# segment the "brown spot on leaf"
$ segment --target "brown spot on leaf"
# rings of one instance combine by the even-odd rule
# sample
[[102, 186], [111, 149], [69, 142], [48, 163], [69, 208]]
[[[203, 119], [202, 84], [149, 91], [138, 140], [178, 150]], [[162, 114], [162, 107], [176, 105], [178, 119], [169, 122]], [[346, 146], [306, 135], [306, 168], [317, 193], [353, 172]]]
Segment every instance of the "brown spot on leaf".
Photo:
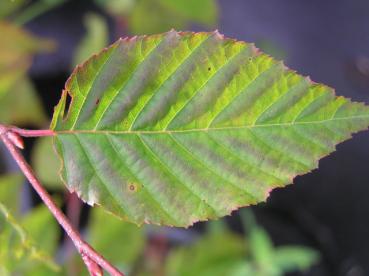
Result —
[[138, 189], [138, 185], [135, 183], [128, 183], [128, 190], [131, 192], [136, 192]]
[[98, 105], [100, 101], [99, 97], [95, 102], [95, 105]]
[[208, 67], [208, 71], [211, 71], [211, 67]]

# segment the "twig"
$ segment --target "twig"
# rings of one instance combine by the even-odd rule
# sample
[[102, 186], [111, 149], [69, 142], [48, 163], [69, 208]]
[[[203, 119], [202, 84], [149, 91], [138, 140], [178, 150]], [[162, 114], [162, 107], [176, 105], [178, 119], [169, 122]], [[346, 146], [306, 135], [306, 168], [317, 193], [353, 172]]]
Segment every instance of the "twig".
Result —
[[92, 276], [102, 275], [101, 267], [113, 276], [125, 276], [121, 272], [106, 260], [90, 246], [87, 242], [83, 240], [79, 233], [74, 228], [61, 210], [56, 206], [51, 197], [43, 187], [35, 175], [32, 169], [18, 149], [17, 146], [22, 145], [20, 137], [17, 137], [17, 134], [28, 137], [36, 137], [36, 133], [41, 134], [38, 136], [50, 136], [54, 133], [50, 131], [34, 131], [22, 130], [12, 127], [7, 127], [0, 124], [0, 137], [3, 142], [27, 179], [56, 219], [63, 228], [69, 237], [70, 237], [85, 263], [87, 268]]

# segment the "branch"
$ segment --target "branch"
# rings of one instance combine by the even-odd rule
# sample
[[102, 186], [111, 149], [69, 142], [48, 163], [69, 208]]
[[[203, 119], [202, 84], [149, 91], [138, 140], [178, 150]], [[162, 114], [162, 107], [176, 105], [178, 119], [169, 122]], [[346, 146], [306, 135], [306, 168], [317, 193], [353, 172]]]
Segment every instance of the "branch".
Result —
[[0, 124], [0, 137], [3, 142], [18, 165], [23, 173], [29, 181], [32, 186], [36, 191], [42, 200], [73, 242], [85, 263], [87, 268], [92, 276], [102, 275], [101, 267], [114, 276], [125, 276], [121, 272], [106, 260], [98, 253], [85, 241], [82, 238], [76, 229], [71, 224], [62, 211], [56, 206], [51, 197], [43, 187], [35, 175], [32, 169], [23, 156], [17, 147], [23, 148], [23, 143], [21, 137], [18, 135], [29, 137], [46, 136], [50, 136], [54, 135], [52, 131], [46, 130], [30, 131], [32, 130], [22, 130], [17, 128], [4, 126]]

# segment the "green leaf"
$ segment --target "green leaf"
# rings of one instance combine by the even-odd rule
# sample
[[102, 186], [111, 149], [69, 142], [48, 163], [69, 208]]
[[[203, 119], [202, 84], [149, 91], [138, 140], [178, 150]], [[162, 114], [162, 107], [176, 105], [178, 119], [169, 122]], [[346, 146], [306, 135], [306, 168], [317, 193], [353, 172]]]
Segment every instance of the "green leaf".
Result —
[[128, 17], [128, 26], [130, 33], [135, 34], [152, 34], [166, 31], [172, 28], [180, 29], [184, 29], [186, 23], [185, 19], [181, 16], [168, 10], [166, 7], [161, 4], [154, 1], [138, 1], [134, 8]]
[[84, 19], [84, 24], [86, 28], [86, 35], [81, 41], [76, 50], [73, 64], [75, 65], [83, 61], [93, 54], [99, 52], [101, 48], [105, 47], [108, 44], [109, 40], [108, 26], [104, 18], [98, 14], [92, 13], [88, 13]]
[[271, 266], [274, 258], [274, 247], [271, 239], [268, 234], [266, 230], [265, 230], [256, 223], [255, 218], [251, 210], [247, 209], [243, 209], [240, 213], [241, 219], [244, 229], [247, 229], [248, 234], [247, 239], [250, 248], [250, 252], [253, 258], [259, 267], [266, 269]]
[[37, 94], [34, 89], [31, 83], [26, 76], [26, 72], [31, 64], [33, 55], [41, 52], [50, 51], [54, 48], [54, 44], [48, 40], [44, 40], [34, 36], [20, 28], [4, 21], [0, 21], [0, 31], [1, 35], [0, 42], [0, 122], [4, 124], [11, 124], [20, 125], [31, 124], [35, 126], [42, 126], [48, 121]]
[[[125, 271], [129, 270], [143, 250], [145, 243], [145, 237], [143, 229], [131, 224], [123, 222], [115, 217], [113, 216], [108, 216], [99, 209], [93, 209], [92, 214], [91, 221], [88, 228], [89, 229], [88, 240], [95, 249], [121, 269]], [[104, 225], [104, 227], [100, 226]]]
[[215, 0], [175, 0], [144, 0], [142, 1], [136, 1], [135, 5], [129, 10], [128, 17], [128, 27], [131, 33], [138, 34], [151, 34], [166, 31], [172, 28], [179, 29], [183, 29], [192, 23], [198, 23], [209, 27], [214, 26], [217, 21], [218, 16], [217, 11], [217, 6]]
[[25, 4], [26, 1], [24, 0], [7, 0], [3, 1], [0, 1], [0, 19], [1, 19], [12, 14], [12, 13], [16, 11]]
[[245, 209], [240, 212], [242, 222], [245, 229], [247, 229], [248, 234], [246, 238], [247, 242], [249, 245], [249, 256], [255, 270], [252, 275], [271, 275], [269, 276], [283, 275], [287, 272], [292, 272], [296, 270], [306, 270], [318, 261], [320, 255], [316, 251], [307, 247], [299, 246], [283, 246], [275, 248], [272, 241], [267, 232], [267, 231], [257, 224], [254, 216], [250, 209]]
[[32, 35], [24, 30], [18, 27], [4, 21], [0, 21], [0, 31], [1, 35], [0, 42], [0, 99], [5, 93], [9, 92], [9, 90], [20, 77], [22, 77], [30, 66], [33, 55], [42, 52], [47, 52], [53, 50], [55, 46], [53, 41], [41, 39]]
[[180, 14], [188, 20], [192, 20], [198, 23], [211, 26], [215, 24], [217, 20], [217, 5], [215, 0], [204, 0], [200, 1], [196, 0], [175, 0], [177, 1], [169, 0], [159, 0], [160, 3], [165, 6], [173, 12]]
[[[290, 184], [295, 176], [307, 173], [318, 167], [318, 160], [334, 151], [336, 144], [350, 138], [351, 133], [366, 129], [369, 124], [369, 108], [361, 103], [355, 103], [342, 97], [336, 97], [331, 88], [314, 83], [290, 70], [281, 63], [260, 52], [251, 44], [226, 38], [217, 33], [179, 33], [172, 31], [164, 34], [121, 39], [76, 69], [68, 80], [60, 101], [55, 110], [51, 127], [55, 132], [55, 145], [63, 161], [62, 176], [69, 189], [76, 192], [86, 203], [102, 205], [108, 211], [137, 224], [150, 223], [179, 226], [188, 226], [197, 221], [221, 217], [240, 207], [265, 201], [272, 189]], [[67, 95], [72, 97], [71, 105], [65, 115]]]
[[[0, 267], [2, 267], [4, 274], [15, 275], [22, 274], [32, 268], [39, 265], [43, 265], [52, 271], [58, 271], [59, 267], [46, 252], [38, 247], [33, 239], [24, 228], [24, 226], [15, 219], [1, 202], [0, 205]], [[38, 225], [38, 231], [44, 231], [42, 227], [53, 229], [48, 225]]]
[[15, 215], [19, 215], [19, 199], [21, 192], [21, 187], [25, 178], [22, 175], [18, 174], [8, 174], [6, 175], [1, 175], [0, 178], [0, 202], [5, 205], [10, 212]]
[[10, 93], [5, 93], [0, 99], [0, 122], [4, 124], [15, 125], [21, 126], [24, 125], [32, 125], [40, 127], [44, 126], [47, 123], [48, 119], [46, 115], [40, 99], [39, 99], [38, 95], [29, 79], [25, 77], [21, 77], [10, 87], [8, 91]]
[[276, 266], [284, 272], [289, 272], [297, 270], [301, 270], [302, 271], [306, 270], [314, 264], [319, 260], [319, 254], [315, 251], [309, 248], [301, 246], [282, 246], [275, 249], [274, 261], [274, 265]]
[[57, 155], [54, 150], [52, 144], [52, 137], [44, 137], [37, 139], [32, 150], [32, 166], [41, 182], [48, 188], [53, 190], [57, 190], [63, 188], [62, 182], [58, 174], [59, 166], [60, 162]]
[[110, 13], [115, 15], [124, 16], [131, 12], [135, 5], [137, 1], [138, 0], [95, 0], [96, 3], [105, 9]]
[[60, 236], [59, 229], [60, 229], [55, 219], [45, 205], [41, 205], [34, 208], [22, 218], [22, 224], [29, 234], [37, 243], [38, 247], [48, 254], [53, 255], [57, 249], [59, 234]]
[[185, 247], [181, 247], [176, 249], [170, 254], [165, 266], [166, 275], [177, 276], [199, 275], [203, 276], [232, 275], [242, 275], [234, 272], [240, 268], [240, 264], [246, 264], [245, 256], [246, 254], [246, 248], [241, 237], [238, 236], [226, 231], [226, 232], [216, 234], [206, 235], [193, 245]]

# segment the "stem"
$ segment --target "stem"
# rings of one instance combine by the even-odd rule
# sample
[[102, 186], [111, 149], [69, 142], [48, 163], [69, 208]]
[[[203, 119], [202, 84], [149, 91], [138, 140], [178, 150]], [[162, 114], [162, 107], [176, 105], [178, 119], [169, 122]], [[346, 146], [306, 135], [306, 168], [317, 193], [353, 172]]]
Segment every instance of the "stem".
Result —
[[41, 130], [31, 130], [21, 129], [16, 127], [10, 126], [11, 127], [6, 127], [8, 130], [21, 136], [26, 137], [37, 137], [50, 136], [54, 136], [55, 134], [55, 132], [51, 130], [47, 129]]
[[[11, 127], [7, 127], [0, 125], [0, 137], [25, 176], [36, 191], [45, 204], [73, 242], [78, 251], [81, 255], [91, 275], [102, 275], [100, 266], [113, 276], [125, 276], [121, 272], [112, 265], [93, 249], [87, 242], [83, 240], [79, 233], [74, 228], [66, 217], [53, 201], [51, 197], [43, 187], [36, 177], [30, 165], [28, 164], [19, 150], [9, 137], [19, 134], [23, 135]], [[38, 132], [35, 131], [23, 131], [23, 134], [32, 133]], [[37, 131], [42, 134], [46, 131]]]

